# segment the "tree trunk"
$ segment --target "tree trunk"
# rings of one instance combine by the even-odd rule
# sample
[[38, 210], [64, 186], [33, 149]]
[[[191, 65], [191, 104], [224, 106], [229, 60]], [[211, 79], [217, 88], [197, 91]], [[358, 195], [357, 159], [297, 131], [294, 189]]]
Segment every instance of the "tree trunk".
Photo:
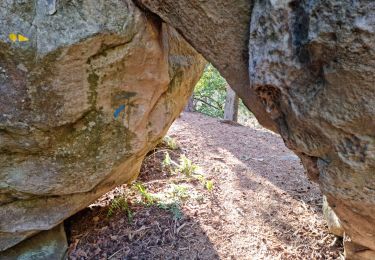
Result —
[[184, 109], [184, 112], [194, 112], [195, 110], [194, 105], [194, 101], [193, 94], [189, 99], [188, 103]]
[[225, 101], [224, 115], [224, 120], [230, 120], [236, 122], [237, 122], [238, 114], [238, 109], [239, 99], [235, 92], [233, 91], [229, 85], [227, 86], [226, 103]]

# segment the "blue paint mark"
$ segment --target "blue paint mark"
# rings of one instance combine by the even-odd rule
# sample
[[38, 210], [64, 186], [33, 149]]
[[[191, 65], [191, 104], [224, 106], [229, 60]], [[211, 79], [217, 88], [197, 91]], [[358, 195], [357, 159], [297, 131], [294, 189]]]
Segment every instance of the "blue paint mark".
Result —
[[121, 105], [115, 110], [114, 114], [114, 118], [117, 119], [120, 113], [125, 109], [125, 105]]

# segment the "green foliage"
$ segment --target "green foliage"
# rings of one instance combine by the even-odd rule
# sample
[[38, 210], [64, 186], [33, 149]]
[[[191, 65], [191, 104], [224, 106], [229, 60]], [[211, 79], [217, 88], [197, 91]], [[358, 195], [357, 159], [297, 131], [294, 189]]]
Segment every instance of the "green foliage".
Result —
[[201, 174], [195, 174], [191, 176], [199, 181], [204, 185], [206, 181], [206, 178]]
[[162, 141], [163, 144], [167, 147], [172, 150], [176, 150], [180, 147], [179, 146], [174, 138], [167, 136], [165, 136]]
[[[203, 74], [201, 78], [197, 84], [194, 91], [193, 98], [194, 98], [195, 110], [199, 112], [207, 115], [213, 117], [219, 118], [223, 118], [224, 114], [224, 110], [226, 97], [226, 90], [227, 82], [214, 67], [210, 64], [208, 64], [205, 69]], [[239, 103], [239, 108], [238, 117], [240, 122], [246, 122], [249, 118], [253, 117], [252, 113], [248, 110], [241, 99]]]
[[109, 204], [108, 214], [107, 212], [108, 217], [110, 217], [114, 215], [116, 211], [121, 211], [127, 214], [128, 220], [130, 222], [132, 222], [133, 216], [133, 214], [130, 208], [126, 199], [122, 196], [121, 197], [117, 197], [112, 200], [110, 206]]
[[206, 181], [206, 182], [205, 186], [208, 191], [212, 191], [214, 186], [213, 185], [213, 181], [210, 180]]
[[164, 158], [162, 162], [162, 166], [170, 172], [170, 173], [175, 174], [181, 173], [188, 177], [190, 177], [194, 174], [198, 172], [199, 172], [200, 168], [199, 166], [195, 164], [188, 158], [183, 154], [181, 155], [179, 159], [179, 163], [177, 163], [171, 159], [171, 158], [168, 152], [164, 152]]
[[200, 167], [195, 164], [189, 159], [184, 155], [181, 155], [179, 161], [180, 163], [177, 170], [181, 173], [189, 177], [199, 169], [199, 168]]
[[[148, 207], [155, 206], [168, 211], [172, 214], [175, 219], [183, 218], [182, 205], [191, 199], [194, 199], [198, 201], [204, 201], [204, 193], [203, 193], [193, 188], [194, 185], [188, 184], [186, 182], [197, 180], [203, 185], [201, 186], [209, 191], [213, 190], [213, 182], [206, 179], [201, 170], [200, 167], [195, 164], [183, 154], [179, 157], [178, 163], [173, 160], [168, 152], [176, 153], [164, 150], [164, 159], [162, 163], [163, 167], [169, 169], [167, 170], [174, 174], [178, 174], [175, 179], [175, 182], [169, 184], [169, 189], [158, 193], [150, 193], [144, 183], [138, 182], [133, 183], [131, 187], [137, 199], [137, 204], [144, 205]], [[121, 210], [127, 213], [129, 222], [132, 220], [133, 216], [127, 202], [123, 197], [113, 199], [108, 214], [109, 216], [113, 215], [116, 210]], [[182, 181], [184, 183], [178, 184]]]
[[162, 162], [162, 165], [165, 170], [167, 170], [167, 174], [168, 173], [173, 175], [178, 173], [179, 164], [172, 160], [167, 150], [166, 152], [165, 150], [164, 154], [164, 158]]
[[177, 199], [187, 199], [189, 196], [189, 191], [188, 187], [185, 186], [172, 184], [171, 187], [172, 188], [171, 191], [172, 196]]
[[[172, 184], [171, 189], [170, 196], [174, 198], [168, 201], [164, 201], [166, 200], [165, 196], [160, 196], [160, 194], [153, 194], [149, 193], [146, 187], [140, 182], [137, 182], [132, 185], [134, 189], [139, 192], [144, 201], [142, 203], [148, 206], [152, 206], [155, 205], [160, 208], [171, 212], [174, 218], [178, 219], [182, 218], [182, 213], [180, 203], [180, 199], [184, 199], [189, 197], [188, 188], [184, 186], [180, 185], [176, 185]], [[116, 209], [124, 206], [125, 205], [123, 201], [116, 201], [114, 200], [112, 204], [115, 205]], [[110, 213], [113, 214], [113, 208]], [[128, 208], [126, 203], [126, 205], [126, 211]], [[128, 213], [128, 216], [133, 216]]]
[[196, 179], [201, 182], [201, 183], [208, 191], [212, 191], [214, 186], [212, 180], [208, 180], [201, 174], [195, 174], [191, 176]]
[[203, 74], [201, 78], [197, 84], [194, 91], [194, 99], [196, 104], [195, 109], [199, 112], [214, 117], [222, 118], [224, 114], [224, 109], [226, 94], [226, 87], [227, 83], [217, 70], [210, 64], [208, 64], [205, 69]]
[[166, 168], [170, 168], [172, 164], [172, 160], [168, 152], [165, 152], [164, 154], [164, 158], [162, 162], [162, 166]]
[[[203, 186], [210, 192], [213, 188], [213, 182], [209, 180], [206, 180], [205, 176], [201, 173], [201, 169], [198, 165], [194, 164], [191, 160], [184, 155], [181, 155], [179, 159], [179, 163], [177, 163], [171, 159], [171, 158], [168, 152], [165, 152], [165, 156], [163, 161], [162, 163], [163, 167], [167, 169], [170, 173], [175, 174], [181, 173], [182, 174], [189, 178], [192, 178], [197, 180], [202, 183]], [[177, 186], [174, 188], [178, 188], [178, 185], [174, 185]], [[181, 188], [185, 188], [187, 187], [183, 187]]]
[[147, 189], [142, 183], [138, 182], [134, 183], [133, 187], [139, 192], [143, 199], [145, 204], [149, 206], [153, 205], [156, 201], [157, 200], [154, 196], [153, 194], [149, 193]]
[[176, 219], [181, 219], [182, 217], [182, 213], [180, 203], [176, 201], [169, 203], [158, 203], [158, 207], [162, 209], [167, 210], [172, 213], [173, 217]]

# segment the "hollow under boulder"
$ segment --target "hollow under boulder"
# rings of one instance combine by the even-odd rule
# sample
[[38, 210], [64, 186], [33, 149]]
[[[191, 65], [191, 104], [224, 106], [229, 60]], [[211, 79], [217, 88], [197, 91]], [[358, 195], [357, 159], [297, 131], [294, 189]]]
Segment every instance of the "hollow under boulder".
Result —
[[93, 4], [89, 1], [35, 1], [24, 3], [0, 3], [0, 20], [5, 29], [0, 32], [0, 94], [2, 98], [0, 105], [0, 248], [4, 249], [41, 230], [50, 229], [114, 186], [136, 177], [143, 156], [163, 135], [175, 117], [179, 114], [203, 68], [204, 60], [189, 44], [214, 64], [263, 125], [279, 133], [287, 146], [300, 157], [310, 178], [319, 184], [331, 207], [339, 218], [345, 232], [347, 257], [372, 257], [375, 253], [375, 40], [375, 4], [371, 1], [344, 1], [222, 0], [197, 1], [185, 0], [138, 0], [142, 11], [129, 0], [100, 1]]
[[[329, 203], [339, 218], [347, 236], [353, 244], [359, 244], [358, 252], [375, 254], [375, 76], [375, 3], [371, 1], [356, 1], [344, 0], [322, 1], [246, 0], [228, 1], [222, 0], [210, 1], [138, 0], [142, 5], [158, 15], [178, 30], [206, 59], [214, 64], [248, 106], [263, 125], [279, 133], [287, 146], [300, 157], [309, 177], [319, 184]], [[243, 71], [249, 72], [248, 81]], [[256, 98], [258, 102], [246, 102]]]
[[57, 5], [51, 5], [55, 1], [35, 1], [4, 3], [0, 4], [0, 22], [3, 26], [0, 35], [0, 192], [0, 251], [15, 245], [26, 238], [40, 231], [51, 229], [115, 186], [128, 182], [136, 177], [145, 154], [163, 137], [170, 125], [182, 110], [203, 70], [205, 61], [174, 29], [152, 14], [141, 12], [131, 1], [116, 0], [112, 1], [59, 1]]

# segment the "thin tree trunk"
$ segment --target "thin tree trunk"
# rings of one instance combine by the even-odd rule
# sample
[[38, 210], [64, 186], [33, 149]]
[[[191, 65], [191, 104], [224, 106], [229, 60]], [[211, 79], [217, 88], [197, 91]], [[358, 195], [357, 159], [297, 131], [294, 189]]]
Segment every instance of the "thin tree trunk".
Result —
[[184, 109], [184, 112], [193, 112], [195, 111], [194, 102], [193, 94], [189, 99], [188, 103]]
[[235, 92], [231, 89], [229, 85], [227, 85], [227, 90], [225, 106], [224, 111], [224, 120], [230, 120], [236, 122], [237, 122], [238, 116], [238, 109], [239, 99]]

